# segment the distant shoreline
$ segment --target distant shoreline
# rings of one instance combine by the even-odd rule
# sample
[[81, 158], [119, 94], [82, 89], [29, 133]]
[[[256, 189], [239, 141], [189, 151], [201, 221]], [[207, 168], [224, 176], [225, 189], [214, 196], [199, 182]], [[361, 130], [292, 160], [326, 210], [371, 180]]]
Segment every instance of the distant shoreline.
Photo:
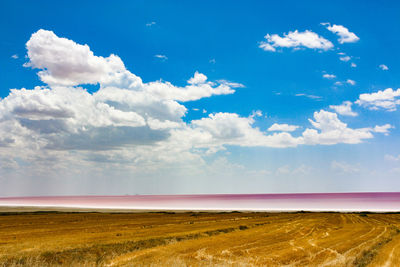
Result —
[[308, 209], [300, 210], [243, 210], [203, 209], [135, 209], [125, 208], [121, 209], [111, 208], [99, 208], [77, 207], [69, 207], [65, 206], [61, 207], [47, 206], [4, 206], [0, 205], [0, 217], [2, 213], [94, 213], [164, 213], [168, 214], [173, 213], [365, 213], [388, 214], [395, 214], [400, 213], [400, 211], [388, 210], [377, 210], [373, 211], [367, 210], [306, 210]]
[[255, 194], [181, 195], [156, 195], [90, 196], [16, 197], [0, 198], [0, 207], [13, 207], [14, 209], [59, 210], [71, 209], [74, 210], [101, 210], [108, 211], [112, 210], [141, 212], [146, 211], [175, 211], [179, 212], [192, 211], [219, 212], [241, 211], [246, 212], [296, 212], [300, 211], [319, 212], [400, 212], [400, 193], [395, 192], [385, 193], [326, 193], [304, 194]]

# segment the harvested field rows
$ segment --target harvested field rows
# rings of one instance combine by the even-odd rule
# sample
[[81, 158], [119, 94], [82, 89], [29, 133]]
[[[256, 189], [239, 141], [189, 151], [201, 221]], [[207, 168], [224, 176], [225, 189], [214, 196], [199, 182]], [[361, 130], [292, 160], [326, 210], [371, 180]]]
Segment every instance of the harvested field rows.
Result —
[[4, 213], [0, 215], [0, 266], [52, 266], [56, 265], [81, 266], [203, 266], [211, 265], [231, 266], [400, 266], [400, 214], [332, 213], [206, 213], [189, 212], [185, 213], [162, 212], [134, 213], [73, 213], [41, 212], [39, 213]]

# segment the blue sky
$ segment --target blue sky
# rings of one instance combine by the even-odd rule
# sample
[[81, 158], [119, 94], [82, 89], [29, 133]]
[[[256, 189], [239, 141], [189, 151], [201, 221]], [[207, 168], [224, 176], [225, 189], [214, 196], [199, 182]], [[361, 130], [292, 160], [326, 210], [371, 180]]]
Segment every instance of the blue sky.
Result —
[[336, 192], [363, 191], [398, 191], [400, 170], [399, 69], [400, 56], [396, 46], [400, 40], [399, 2], [395, 1], [338, 1], [327, 3], [316, 1], [243, 2], [235, 1], [170, 2], [160, 1], [70, 1], [61, 3], [50, 1], [1, 1], [0, 6], [0, 98], [0, 195], [211, 193]]

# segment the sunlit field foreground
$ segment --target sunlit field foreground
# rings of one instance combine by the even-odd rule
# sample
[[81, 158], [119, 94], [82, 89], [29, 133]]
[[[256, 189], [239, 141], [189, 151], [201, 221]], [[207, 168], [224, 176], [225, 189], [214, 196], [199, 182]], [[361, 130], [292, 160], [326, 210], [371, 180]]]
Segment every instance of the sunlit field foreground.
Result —
[[5, 212], [0, 214], [0, 266], [52, 266], [56, 265], [75, 266], [207, 266], [211, 265], [228, 266], [400, 266], [400, 214], [334, 213], [251, 213], [227, 212], [223, 213], [189, 212], [108, 213], [38, 212], [17, 213]]

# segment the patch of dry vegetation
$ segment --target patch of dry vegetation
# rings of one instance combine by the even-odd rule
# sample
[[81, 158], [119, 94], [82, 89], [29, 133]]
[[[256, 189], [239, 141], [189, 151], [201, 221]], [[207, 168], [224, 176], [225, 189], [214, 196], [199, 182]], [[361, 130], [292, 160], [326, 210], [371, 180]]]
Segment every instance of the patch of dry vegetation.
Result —
[[200, 213], [190, 212], [184, 213], [162, 212], [132, 213], [86, 213], [33, 212], [29, 213], [0, 213], [0, 266], [55, 266], [59, 265], [72, 266], [160, 266], [205, 266], [209, 265], [236, 266], [279, 266], [283, 265], [296, 266], [316, 265], [325, 266], [393, 266], [400, 255], [400, 214], [286, 213]]

